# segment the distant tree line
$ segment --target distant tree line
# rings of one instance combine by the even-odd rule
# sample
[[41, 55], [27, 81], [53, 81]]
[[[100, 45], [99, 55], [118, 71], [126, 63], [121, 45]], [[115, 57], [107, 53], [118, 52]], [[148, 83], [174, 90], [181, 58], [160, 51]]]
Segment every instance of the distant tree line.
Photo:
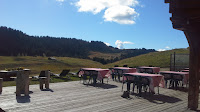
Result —
[[112, 47], [110, 47], [106, 46], [103, 42], [97, 41], [92, 41], [90, 42], [79, 39], [72, 38], [68, 38], [60, 37], [58, 38], [46, 36], [30, 36], [20, 31], [5, 27], [0, 27], [0, 55], [7, 56], [16, 56], [20, 54], [22, 55], [33, 56], [37, 55], [42, 57], [45, 53], [46, 56], [64, 56], [82, 58], [88, 58], [89, 53], [90, 51], [105, 52], [109, 53], [110, 52], [118, 52], [118, 50]]
[[153, 49], [133, 49], [123, 50], [119, 49], [109, 46], [105, 45], [103, 42], [99, 41], [92, 41], [90, 42], [79, 39], [72, 38], [56, 37], [58, 38], [47, 36], [30, 36], [18, 30], [17, 30], [10, 28], [4, 27], [0, 27], [0, 55], [3, 56], [64, 56], [69, 57], [84, 58], [88, 58], [90, 51], [92, 51], [104, 53], [121, 53], [121, 56], [114, 59], [106, 60], [108, 59], [93, 58], [94, 61], [96, 61], [100, 62], [104, 64], [113, 62], [118, 60], [143, 54], [150, 52], [155, 52], [155, 50]]
[[116, 57], [113, 59], [107, 59], [96, 57], [95, 57], [91, 60], [99, 62], [103, 64], [106, 64], [114, 62], [119, 61], [119, 59], [120, 58]]
[[104, 64], [112, 63], [120, 60], [136, 56], [143, 54], [150, 53], [151, 52], [155, 52], [155, 50], [153, 49], [147, 49], [143, 48], [141, 49], [125, 49], [122, 51], [121, 56], [113, 58], [114, 59], [107, 59], [96, 57], [93, 58], [93, 61], [96, 61], [101, 63]]

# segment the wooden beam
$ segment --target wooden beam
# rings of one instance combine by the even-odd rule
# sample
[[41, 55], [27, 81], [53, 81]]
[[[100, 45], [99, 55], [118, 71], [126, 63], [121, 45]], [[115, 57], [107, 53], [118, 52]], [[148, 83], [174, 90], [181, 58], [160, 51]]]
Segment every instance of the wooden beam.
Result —
[[170, 0], [165, 0], [165, 3], [170, 3]]
[[189, 83], [188, 102], [188, 108], [195, 110], [198, 108], [199, 90], [200, 64], [200, 18], [200, 0], [165, 0], [166, 3], [170, 3], [169, 12], [173, 14], [172, 15], [171, 20], [174, 28], [180, 30], [184, 31], [190, 47], [190, 60]]
[[199, 81], [200, 75], [199, 77], [200, 73], [199, 71], [200, 69], [200, 47], [199, 49], [200, 41], [200, 34], [199, 32], [185, 31], [184, 32], [188, 40], [190, 47], [190, 68], [189, 75], [190, 73], [189, 78], [189, 84], [188, 101], [188, 108], [190, 108], [192, 110], [196, 110], [198, 107], [199, 91]]

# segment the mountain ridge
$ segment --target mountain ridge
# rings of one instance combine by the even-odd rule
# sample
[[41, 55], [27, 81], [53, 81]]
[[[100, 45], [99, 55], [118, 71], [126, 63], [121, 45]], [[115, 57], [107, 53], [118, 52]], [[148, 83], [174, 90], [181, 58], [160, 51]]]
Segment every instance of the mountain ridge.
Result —
[[[143, 48], [139, 49], [121, 49], [115, 48], [111, 46], [107, 46], [107, 45], [100, 41], [93, 41], [89, 42], [84, 40], [72, 38], [57, 37], [45, 36], [30, 36], [23, 32], [15, 29], [4, 27], [6, 26], [1, 26], [0, 29], [0, 55], [3, 56], [20, 56], [18, 55], [25, 56], [56, 56], [69, 57], [82, 58], [91, 59], [89, 56], [91, 52], [110, 53], [119, 53], [120, 55], [117, 60], [124, 59], [130, 57], [148, 53], [151, 52], [155, 52], [155, 49], [147, 49]], [[98, 56], [95, 58], [99, 58]]]

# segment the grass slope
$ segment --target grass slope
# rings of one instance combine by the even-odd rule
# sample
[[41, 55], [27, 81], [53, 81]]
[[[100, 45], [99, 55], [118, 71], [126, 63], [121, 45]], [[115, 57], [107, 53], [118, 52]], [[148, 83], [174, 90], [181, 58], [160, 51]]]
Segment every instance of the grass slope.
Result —
[[[35, 75], [39, 75], [40, 71], [43, 70], [51, 70], [51, 72], [55, 73], [59, 73], [64, 69], [69, 69], [73, 72], [77, 72], [80, 68], [88, 67], [97, 68], [109, 68], [114, 66], [115, 65], [123, 66], [124, 65], [128, 65], [129, 67], [144, 66], [148, 66], [150, 65], [162, 67], [169, 67], [170, 63], [170, 54], [173, 54], [174, 52], [179, 53], [189, 53], [189, 49], [174, 49], [176, 50], [172, 50], [160, 52], [155, 52], [142, 55], [118, 61], [114, 63], [103, 65], [100, 63], [86, 59], [82, 59], [66, 57], [56, 57], [56, 60], [48, 60], [48, 57], [38, 57], [24, 56], [18, 57], [0, 56], [0, 70], [4, 70], [6, 68], [13, 68], [22, 67], [31, 69], [31, 76]], [[80, 78], [71, 76], [71, 79], [63, 78], [65, 79], [56, 78], [52, 77], [51, 80], [52, 83], [57, 82], [64, 82], [68, 81], [79, 80], [79, 79]], [[15, 81], [4, 81], [3, 86], [13, 86], [16, 84]], [[32, 79], [31, 84], [37, 84], [40, 82], [33, 80]]]
[[113, 59], [117, 57], [120, 57], [122, 53], [108, 53], [94, 52], [90, 52], [90, 55], [89, 56], [91, 59], [95, 57], [107, 59]]
[[70, 71], [77, 72], [80, 68], [85, 67], [98, 67], [98, 68], [102, 67], [102, 64], [100, 63], [85, 59], [72, 58], [68, 57], [56, 57], [56, 60], [48, 60], [48, 57], [38, 57], [24, 56], [18, 57], [0, 56], [0, 70], [4, 70], [6, 68], [13, 68], [22, 67], [26, 68], [31, 69], [31, 75], [39, 75], [40, 71], [43, 70], [49, 70], [54, 73], [59, 73], [64, 69], [70, 69]]
[[174, 49], [176, 50], [171, 50], [160, 52], [155, 52], [142, 55], [118, 61], [117, 62], [105, 65], [103, 65], [100, 63], [86, 59], [82, 59], [66, 57], [56, 57], [56, 60], [48, 60], [48, 57], [38, 57], [24, 56], [18, 57], [0, 56], [0, 70], [4, 70], [6, 68], [13, 68], [22, 67], [31, 69], [31, 75], [39, 75], [40, 71], [43, 70], [51, 70], [51, 72], [55, 73], [59, 73], [64, 69], [69, 69], [74, 72], [76, 72], [81, 68], [85, 67], [102, 68], [107, 68], [112, 67], [115, 65], [124, 66], [122, 65], [127, 65], [131, 67], [138, 66], [148, 66], [150, 65], [162, 67], [169, 67], [170, 63], [170, 54], [173, 54], [174, 52], [179, 53], [189, 53], [189, 50], [187, 49]]
[[[80, 68], [87, 67], [92, 67], [101, 68], [103, 65], [100, 63], [85, 59], [72, 58], [66, 57], [56, 57], [56, 60], [48, 60], [48, 57], [38, 57], [24, 56], [18, 57], [0, 56], [0, 70], [9, 69], [20, 67], [31, 69], [31, 76], [38, 75], [39, 75], [40, 71], [43, 70], [50, 70], [51, 72], [59, 74], [64, 69], [70, 69], [71, 72], [77, 72]], [[71, 76], [69, 80], [67, 77], [60, 78], [52, 77], [51, 78], [50, 82], [53, 83], [60, 82], [64, 82], [78, 80], [80, 79], [76, 76]], [[4, 87], [9, 86], [15, 86], [17, 82], [13, 81], [4, 81], [3, 84]], [[39, 81], [37, 80], [32, 79], [30, 83], [33, 84], [39, 84]]]
[[144, 66], [149, 66], [149, 65], [161, 67], [169, 67], [170, 65], [170, 54], [173, 54], [175, 51], [178, 55], [178, 53], [184, 54], [188, 54], [189, 52], [189, 50], [187, 49], [173, 49], [175, 50], [171, 50], [159, 52], [155, 52], [142, 55], [137, 56], [135, 57], [129, 58], [115, 62], [115, 63], [108, 64], [103, 67], [113, 67], [115, 65], [123, 66], [124, 65], [128, 65], [129, 67]]

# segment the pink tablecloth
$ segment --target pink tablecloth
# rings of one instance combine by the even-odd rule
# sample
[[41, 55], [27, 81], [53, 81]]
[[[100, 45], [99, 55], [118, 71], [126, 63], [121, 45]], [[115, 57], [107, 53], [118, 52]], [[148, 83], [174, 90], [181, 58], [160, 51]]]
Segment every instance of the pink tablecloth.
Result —
[[181, 70], [181, 72], [189, 72], [189, 70]]
[[160, 71], [160, 67], [149, 67], [143, 66], [138, 68], [143, 69], [152, 69], [153, 71], [153, 73], [159, 73]]
[[86, 71], [97, 71], [98, 73], [97, 79], [100, 80], [101, 80], [105, 77], [110, 77], [111, 73], [110, 73], [109, 69], [93, 68], [81, 68], [79, 74], [79, 76], [83, 75], [85, 72]]
[[123, 73], [133, 73], [137, 71], [136, 68], [123, 67], [113, 67], [113, 69], [118, 70], [123, 70]]
[[184, 68], [184, 70], [189, 70], [189, 68]]
[[173, 75], [174, 74], [183, 75], [183, 83], [186, 84], [188, 83], [189, 79], [189, 72], [183, 72], [169, 71], [160, 71], [160, 74], [164, 74], [164, 73], [168, 74], [172, 74]]
[[[149, 78], [150, 82], [150, 89], [152, 92], [156, 92], [154, 90], [154, 87], [165, 87], [164, 78], [162, 75], [154, 74], [140, 73], [126, 73], [126, 74], [136, 76], [146, 77]], [[131, 76], [127, 78], [130, 78], [131, 80], [131, 77]]]

